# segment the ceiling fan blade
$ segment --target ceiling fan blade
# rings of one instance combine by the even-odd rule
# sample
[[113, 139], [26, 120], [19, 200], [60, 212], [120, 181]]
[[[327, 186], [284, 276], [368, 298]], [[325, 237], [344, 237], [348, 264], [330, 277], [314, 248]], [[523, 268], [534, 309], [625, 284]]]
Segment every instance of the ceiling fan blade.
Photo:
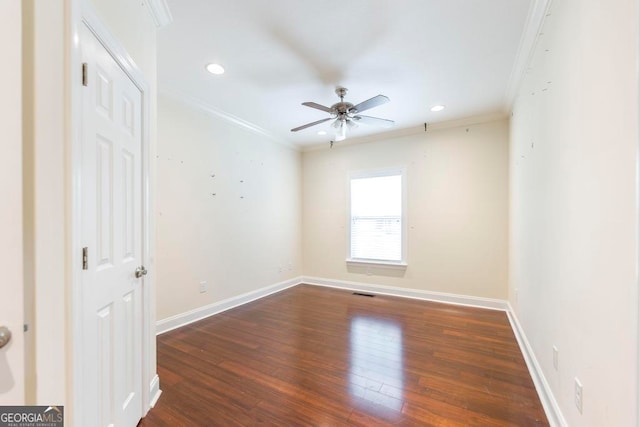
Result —
[[330, 113], [331, 113], [335, 112], [329, 107], [324, 106], [320, 104], [313, 102], [304, 102], [301, 104], [315, 109], [316, 109]]
[[358, 123], [363, 123], [367, 125], [372, 125], [387, 128], [391, 127], [396, 123], [392, 120], [379, 118], [368, 116], [358, 115], [351, 118]]
[[334, 118], [331, 117], [309, 123], [295, 128], [291, 129], [292, 132], [295, 132], [311, 127], [319, 124], [333, 119]]
[[351, 113], [356, 113], [364, 111], [386, 103], [390, 101], [389, 98], [383, 95], [378, 95], [374, 97], [360, 103], [350, 108], [349, 111]]

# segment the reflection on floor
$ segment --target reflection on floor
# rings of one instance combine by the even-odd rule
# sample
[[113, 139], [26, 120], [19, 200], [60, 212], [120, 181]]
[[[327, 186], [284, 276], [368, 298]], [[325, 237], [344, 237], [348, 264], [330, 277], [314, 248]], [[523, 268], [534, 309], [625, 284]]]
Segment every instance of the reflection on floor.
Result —
[[381, 319], [374, 317], [357, 316], [351, 319], [350, 332], [350, 354], [351, 358], [349, 370], [350, 392], [352, 396], [361, 398], [394, 411], [401, 411], [403, 402], [402, 391], [404, 386], [402, 340], [402, 330], [399, 324], [391, 320]]

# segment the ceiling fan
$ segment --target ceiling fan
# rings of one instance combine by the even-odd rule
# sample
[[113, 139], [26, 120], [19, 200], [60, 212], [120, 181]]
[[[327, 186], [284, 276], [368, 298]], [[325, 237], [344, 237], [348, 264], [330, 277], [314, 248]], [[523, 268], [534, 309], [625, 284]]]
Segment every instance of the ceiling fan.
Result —
[[293, 133], [334, 119], [332, 126], [337, 129], [335, 141], [341, 141], [345, 139], [347, 128], [351, 128], [360, 123], [388, 128], [394, 125], [394, 121], [385, 119], [361, 115], [359, 113], [364, 111], [389, 102], [389, 98], [383, 95], [378, 95], [374, 97], [355, 105], [344, 101], [347, 89], [343, 87], [337, 87], [335, 92], [340, 99], [340, 102], [333, 104], [330, 108], [313, 102], [303, 102], [302, 105], [317, 109], [331, 114], [331, 117], [323, 119], [313, 122], [291, 129]]

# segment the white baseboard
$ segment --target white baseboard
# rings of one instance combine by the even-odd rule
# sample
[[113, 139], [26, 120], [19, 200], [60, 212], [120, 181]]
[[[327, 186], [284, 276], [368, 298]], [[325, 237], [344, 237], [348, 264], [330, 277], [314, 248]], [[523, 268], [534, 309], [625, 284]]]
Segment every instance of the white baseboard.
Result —
[[552, 427], [567, 427], [567, 423], [539, 364], [514, 311], [510, 304], [507, 303], [508, 307], [507, 314], [516, 338], [541, 401], [549, 422]]
[[149, 408], [153, 408], [157, 402], [162, 392], [160, 388], [160, 380], [158, 375], [156, 374], [150, 383], [149, 396], [151, 396], [151, 398], [149, 404]]
[[161, 320], [157, 321], [156, 326], [156, 334], [158, 335], [186, 325], [213, 315], [250, 302], [299, 284], [302, 278], [298, 277], [250, 292], [205, 306]]
[[301, 283], [343, 289], [368, 292], [377, 294], [424, 300], [445, 303], [505, 311], [508, 311], [508, 303], [504, 300], [436, 292], [405, 288], [345, 281], [304, 276], [303, 275]]

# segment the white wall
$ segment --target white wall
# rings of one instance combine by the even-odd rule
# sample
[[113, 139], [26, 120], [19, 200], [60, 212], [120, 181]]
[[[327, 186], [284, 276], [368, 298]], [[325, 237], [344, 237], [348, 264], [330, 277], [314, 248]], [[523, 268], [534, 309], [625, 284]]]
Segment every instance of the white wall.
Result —
[[[301, 190], [300, 153], [182, 102], [161, 95], [159, 104], [158, 153], [157, 159], [158, 177], [157, 221], [158, 263], [157, 301], [158, 319], [163, 319], [290, 279], [301, 274]], [[209, 289], [207, 293], [199, 293], [200, 281], [207, 281]]]
[[26, 400], [28, 404], [48, 404], [52, 402], [66, 402], [68, 388], [61, 378], [67, 378], [67, 357], [66, 312], [67, 308], [66, 279], [66, 200], [65, 181], [66, 177], [65, 138], [65, 91], [64, 2], [60, 0], [45, 2], [26, 0], [22, 2], [23, 14], [23, 158], [24, 224], [25, 269], [24, 273], [25, 305], [25, 321], [28, 325], [26, 352], [27, 366], [26, 385], [27, 391]]
[[[304, 274], [308, 276], [368, 283], [489, 298], [507, 298], [508, 121], [500, 121], [440, 130], [358, 144], [335, 145], [333, 149], [325, 148], [303, 154], [303, 176]], [[348, 175], [352, 171], [402, 166], [407, 169], [407, 263], [406, 272], [372, 267], [368, 276], [366, 268], [348, 267], [346, 263], [348, 234]]]
[[3, 65], [0, 69], [0, 127], [2, 137], [0, 161], [0, 246], [0, 270], [2, 274], [0, 289], [2, 296], [0, 300], [0, 325], [8, 327], [13, 335], [12, 341], [0, 350], [0, 405], [23, 405], [25, 399], [24, 354], [24, 336], [22, 332], [23, 316], [23, 300], [22, 205], [23, 201], [22, 182], [22, 113], [21, 74], [22, 70], [21, 39], [22, 35], [21, 4], [12, 0], [0, 0], [0, 50], [3, 54]]
[[145, 76], [151, 80], [155, 80], [156, 70], [156, 28], [145, 1], [117, 0], [84, 0], [90, 4], [110, 30], [123, 44], [132, 58], [141, 69]]
[[[638, 186], [637, 182], [638, 144], [638, 5], [637, 1], [555, 0], [543, 27], [528, 74], [516, 100], [511, 125], [511, 225], [510, 300], [569, 426], [637, 426], [637, 340]], [[583, 414], [574, 405], [574, 377], [578, 377], [584, 386]], [[559, 370], [553, 370], [552, 345], [559, 348]]]

